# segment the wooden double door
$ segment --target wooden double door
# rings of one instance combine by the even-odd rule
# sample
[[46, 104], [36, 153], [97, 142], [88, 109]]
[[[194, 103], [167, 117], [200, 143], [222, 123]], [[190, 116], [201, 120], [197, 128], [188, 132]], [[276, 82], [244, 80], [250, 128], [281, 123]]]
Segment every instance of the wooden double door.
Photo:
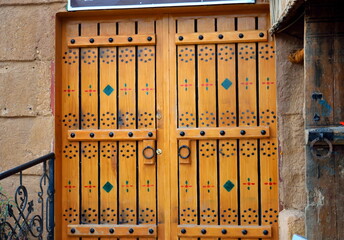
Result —
[[229, 238], [256, 239], [263, 238], [278, 239], [278, 189], [277, 158], [275, 55], [273, 43], [268, 35], [268, 16], [266, 11], [238, 15], [218, 12], [211, 14], [159, 14], [136, 16], [75, 17], [63, 19], [57, 41], [56, 126], [56, 148], [58, 156], [57, 189], [57, 237], [63, 239], [85, 238], [96, 239], [220, 239]]

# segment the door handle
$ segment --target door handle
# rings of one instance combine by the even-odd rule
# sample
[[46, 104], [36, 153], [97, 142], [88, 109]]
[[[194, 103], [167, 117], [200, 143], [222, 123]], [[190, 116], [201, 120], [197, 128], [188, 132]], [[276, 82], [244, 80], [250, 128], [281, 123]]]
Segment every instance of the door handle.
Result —
[[[147, 159], [151, 159], [155, 156], [154, 149], [150, 146], [146, 146], [143, 150], [142, 152], [143, 156]], [[151, 154], [147, 154], [148, 151], [149, 153], [149, 149], [152, 153]]]
[[155, 140], [144, 140], [142, 144], [143, 150], [142, 149], [142, 154], [144, 158], [144, 164], [155, 164], [156, 155], [155, 150]]
[[[189, 158], [191, 152], [190, 151], [190, 147], [186, 145], [183, 145], [179, 147], [178, 152], [178, 156], [183, 159], [185, 159]], [[187, 150], [187, 154], [186, 155], [182, 155], [181, 152], [184, 148]]]
[[179, 162], [182, 164], [189, 164], [191, 163], [191, 159], [190, 154], [191, 156], [190, 140], [179, 140], [179, 146], [178, 150]]

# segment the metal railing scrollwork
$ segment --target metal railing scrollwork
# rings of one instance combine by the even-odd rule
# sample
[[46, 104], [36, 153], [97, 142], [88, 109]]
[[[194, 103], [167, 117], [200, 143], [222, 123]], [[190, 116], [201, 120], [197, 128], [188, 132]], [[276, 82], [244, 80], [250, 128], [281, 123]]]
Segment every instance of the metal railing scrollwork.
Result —
[[[13, 199], [0, 190], [0, 239], [6, 240], [37, 239], [54, 239], [54, 161], [55, 157], [54, 152], [46, 155], [7, 171], [0, 173], [0, 181], [4, 179], [19, 173], [19, 186], [16, 188]], [[43, 164], [43, 171], [39, 181], [39, 190], [37, 194], [30, 195], [28, 190], [23, 181], [23, 171], [39, 164]]]

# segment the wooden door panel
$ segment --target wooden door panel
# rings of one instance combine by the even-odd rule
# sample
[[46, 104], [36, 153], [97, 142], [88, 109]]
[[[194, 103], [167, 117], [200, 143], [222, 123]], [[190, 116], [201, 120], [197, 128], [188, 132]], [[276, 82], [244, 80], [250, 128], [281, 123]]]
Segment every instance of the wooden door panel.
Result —
[[[99, 211], [98, 206], [98, 166], [98, 152], [99, 154], [98, 142], [81, 142], [80, 151], [81, 149], [81, 224], [97, 224], [98, 222]], [[85, 48], [81, 50], [81, 66], [80, 73], [81, 117], [81, 129], [94, 129], [98, 128], [98, 91], [97, 87], [98, 83], [98, 66], [97, 62], [98, 56], [98, 48]], [[81, 36], [92, 36], [97, 35], [97, 23], [86, 23], [81, 25]], [[91, 238], [92, 240], [96, 240], [98, 238]]]
[[[238, 171], [238, 159], [237, 155], [238, 149], [237, 140], [219, 140], [219, 203], [220, 225], [238, 225], [239, 221], [238, 209]], [[217, 70], [218, 78], [217, 85], [218, 93], [217, 97], [218, 105], [218, 127], [224, 127], [237, 126], [237, 106], [236, 69], [236, 48], [235, 44], [217, 44]], [[218, 31], [235, 31], [235, 17], [218, 17], [217, 19]]]
[[[258, 49], [268, 44], [271, 48], [272, 43], [259, 40], [267, 33], [259, 31], [268, 28], [262, 24], [267, 18], [254, 16], [242, 17], [221, 16], [191, 17], [177, 17], [172, 20], [175, 24], [175, 37], [177, 64], [175, 68], [177, 81], [177, 94], [175, 102], [178, 106], [178, 113], [175, 126], [171, 131], [177, 131], [178, 146], [175, 151], [179, 167], [176, 173], [179, 184], [179, 223], [176, 234], [182, 239], [210, 238], [215, 239], [223, 237], [256, 239], [264, 237], [278, 239], [275, 222], [277, 209], [277, 180], [273, 181], [277, 175], [276, 162], [266, 160], [267, 155], [276, 155], [276, 118], [269, 113], [275, 113], [275, 87], [271, 82], [276, 80], [266, 75], [274, 75], [274, 64], [261, 58], [267, 50]], [[260, 36], [246, 41], [224, 40], [233, 31], [241, 38], [246, 38], [258, 30]], [[266, 130], [260, 130], [258, 135], [250, 137], [248, 132], [263, 126], [273, 132], [266, 138]], [[238, 134], [225, 137], [225, 133], [228, 128], [237, 130]], [[262, 225], [274, 225], [272, 234], [270, 228], [258, 227]], [[188, 156], [187, 151], [191, 152], [187, 159], [182, 159], [180, 155]], [[265, 77], [271, 79], [269, 83], [261, 79]], [[268, 116], [262, 109], [268, 108]], [[263, 90], [268, 86], [270, 93]], [[233, 227], [240, 233], [234, 234]], [[253, 228], [258, 231], [253, 233]]]
[[[196, 92], [197, 86], [195, 74], [196, 70], [196, 50], [195, 46], [189, 45], [184, 46], [178, 46], [177, 50], [178, 54], [178, 60], [177, 64], [178, 68], [178, 76], [177, 80], [178, 88], [178, 127], [183, 128], [196, 127], [196, 104], [197, 106], [196, 97]], [[192, 142], [189, 146], [191, 154], [188, 158], [188, 163], [186, 164], [182, 163], [183, 158], [179, 157], [179, 182], [179, 220], [181, 224], [198, 224], [197, 211], [198, 207], [197, 172], [198, 165], [197, 158], [197, 147], [196, 142]], [[193, 31], [194, 27], [194, 23], [193, 19], [184, 20], [178, 21], [178, 32], [183, 33]], [[185, 144], [183, 142], [179, 142], [179, 149]], [[182, 151], [180, 154], [184, 154]], [[193, 237], [191, 240], [195, 240]]]
[[[61, 73], [62, 77], [61, 86], [61, 99], [63, 107], [61, 109], [61, 129], [62, 141], [60, 152], [61, 150], [62, 162], [62, 190], [62, 208], [60, 213], [62, 222], [61, 236], [63, 239], [67, 239], [67, 224], [77, 224], [80, 220], [80, 190], [79, 173], [80, 147], [78, 142], [70, 142], [67, 138], [68, 130], [73, 129], [78, 129], [80, 124], [79, 105], [79, 101], [78, 97], [79, 93], [79, 72], [79, 67], [80, 51], [77, 49], [69, 49], [65, 40], [63, 41], [62, 48], [62, 61]], [[70, 24], [63, 26], [62, 38], [65, 39], [70, 36], [79, 36], [79, 24]]]
[[[64, 47], [62, 75], [62, 86], [64, 90], [62, 94], [63, 114], [64, 114], [62, 131], [64, 148], [63, 168], [67, 171], [63, 172], [64, 189], [63, 194], [63, 235], [65, 240], [69, 236], [97, 239], [101, 237], [114, 239], [111, 235], [123, 238], [135, 236], [141, 239], [154, 239], [157, 234], [156, 228], [157, 216], [156, 193], [157, 195], [155, 143], [156, 136], [156, 69], [156, 47], [151, 44], [155, 37], [155, 20], [136, 21], [125, 19], [123, 20], [99, 22], [93, 21], [77, 24], [65, 24]], [[112, 46], [97, 43], [98, 35], [110, 40], [119, 35], [122, 43]], [[132, 43], [139, 42], [134, 36], [138, 34], [147, 34], [147, 38], [139, 40], [140, 47]], [[89, 43], [73, 46], [80, 41], [81, 37], [88, 39]]]
[[[274, 43], [271, 41], [264, 43], [259, 43], [257, 51], [258, 56], [259, 88], [259, 121], [260, 125], [266, 125], [270, 127], [271, 133], [270, 132], [271, 138], [264, 140], [260, 140], [260, 182], [261, 188], [261, 225], [273, 225], [273, 239], [278, 239], [278, 215], [279, 211], [278, 198], [278, 151], [277, 128], [277, 116], [276, 99], [277, 95], [276, 90], [275, 61], [275, 52]], [[267, 18], [258, 18], [258, 26], [261, 28], [268, 28]]]
[[[119, 203], [119, 224], [136, 224], [137, 214], [137, 172], [136, 168], [137, 146], [137, 142], [127, 141], [119, 141]], [[136, 79], [136, 49], [132, 46], [118, 47], [118, 69], [119, 73], [118, 86], [119, 91], [118, 100], [119, 129], [135, 129], [136, 127]], [[135, 34], [135, 22], [131, 21], [122, 21], [118, 23], [118, 30], [121, 35]]]
[[255, 239], [264, 238], [277, 239], [278, 197], [276, 109], [276, 86], [273, 41], [267, 37], [268, 21], [266, 14], [241, 16], [209, 14], [205, 16], [166, 15], [158, 17], [114, 17], [110, 19], [69, 22], [63, 23], [61, 71], [62, 126], [60, 130], [62, 159], [62, 239], [79, 237], [83, 239], [138, 239], [142, 240], [163, 239]]
[[[156, 93], [155, 81], [156, 77], [155, 70], [156, 55], [155, 46], [140, 46], [137, 50], [138, 54], [137, 63], [138, 79], [137, 79], [138, 112], [138, 129], [156, 129]], [[139, 184], [138, 188], [139, 194], [138, 209], [138, 220], [139, 224], [157, 224], [156, 187], [157, 187], [156, 174], [156, 166], [155, 145], [155, 141], [142, 141], [138, 143], [138, 152], [143, 154], [139, 154], [138, 159]], [[155, 21], [139, 21], [138, 26], [138, 34], [150, 33], [154, 33]], [[155, 238], [139, 238], [142, 240], [150, 240]]]
[[[239, 140], [239, 151], [240, 199], [239, 197], [240, 205], [241, 225], [258, 225], [258, 216], [259, 212], [258, 201], [258, 155], [258, 140], [252, 139]], [[256, 73], [256, 43], [238, 43], [238, 101], [239, 111], [238, 109], [239, 126], [257, 126], [257, 86], [256, 82], [257, 78]], [[255, 29], [255, 17], [246, 17], [244, 18], [238, 18], [238, 30], [250, 30]]]
[[[217, 178], [218, 166], [217, 160], [218, 154], [218, 146], [216, 140], [200, 140], [198, 143], [199, 150], [198, 154], [199, 164], [199, 181], [198, 183], [200, 203], [199, 212], [200, 217], [199, 222], [203, 225], [218, 225], [218, 204], [217, 200], [218, 192], [218, 176]], [[202, 128], [211, 127], [216, 127], [217, 118], [216, 109], [216, 70], [215, 66], [216, 60], [215, 56], [216, 52], [215, 44], [197, 45], [197, 60], [198, 64], [197, 68], [198, 82], [198, 127]], [[197, 20], [197, 31], [202, 32], [215, 32], [215, 18], [211, 17], [209, 18], [202, 18]], [[215, 240], [213, 237], [211, 240]]]
[[[117, 84], [117, 47], [104, 47], [99, 49], [99, 102], [100, 100], [99, 109], [99, 129], [117, 129], [117, 97], [118, 93]], [[118, 153], [117, 155], [118, 145], [116, 142], [100, 142], [99, 148], [100, 154], [99, 156], [100, 160], [100, 178], [99, 182], [100, 186], [100, 214], [100, 224], [117, 224], [118, 208], [117, 209], [118, 189]], [[116, 35], [117, 27], [116, 23], [101, 23], [99, 26], [99, 31], [100, 35], [107, 36]], [[108, 240], [110, 238], [104, 238], [104, 240]]]
[[[117, 47], [105, 47], [103, 48], [99, 48], [99, 80], [100, 84], [99, 101], [100, 101], [99, 108], [100, 117], [99, 122], [99, 129], [117, 129], [117, 93], [118, 91], [116, 87], [117, 77]], [[100, 190], [100, 223], [107, 224], [117, 224], [117, 178], [118, 174], [117, 169], [118, 162], [117, 155], [117, 142], [105, 142], [100, 142]], [[100, 23], [100, 35], [108, 35], [110, 36], [116, 34], [116, 23]]]

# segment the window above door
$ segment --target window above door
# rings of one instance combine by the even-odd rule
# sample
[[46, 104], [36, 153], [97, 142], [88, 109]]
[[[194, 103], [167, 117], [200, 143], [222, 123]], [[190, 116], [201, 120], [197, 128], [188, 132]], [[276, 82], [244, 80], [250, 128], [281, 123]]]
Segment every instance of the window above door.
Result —
[[251, 3], [255, 3], [255, 0], [196, 0], [68, 0], [68, 11], [84, 10], [107, 9], [115, 9], [138, 8], [163, 7], [180, 6], [190, 6], [205, 5], [228, 4], [236, 4]]

